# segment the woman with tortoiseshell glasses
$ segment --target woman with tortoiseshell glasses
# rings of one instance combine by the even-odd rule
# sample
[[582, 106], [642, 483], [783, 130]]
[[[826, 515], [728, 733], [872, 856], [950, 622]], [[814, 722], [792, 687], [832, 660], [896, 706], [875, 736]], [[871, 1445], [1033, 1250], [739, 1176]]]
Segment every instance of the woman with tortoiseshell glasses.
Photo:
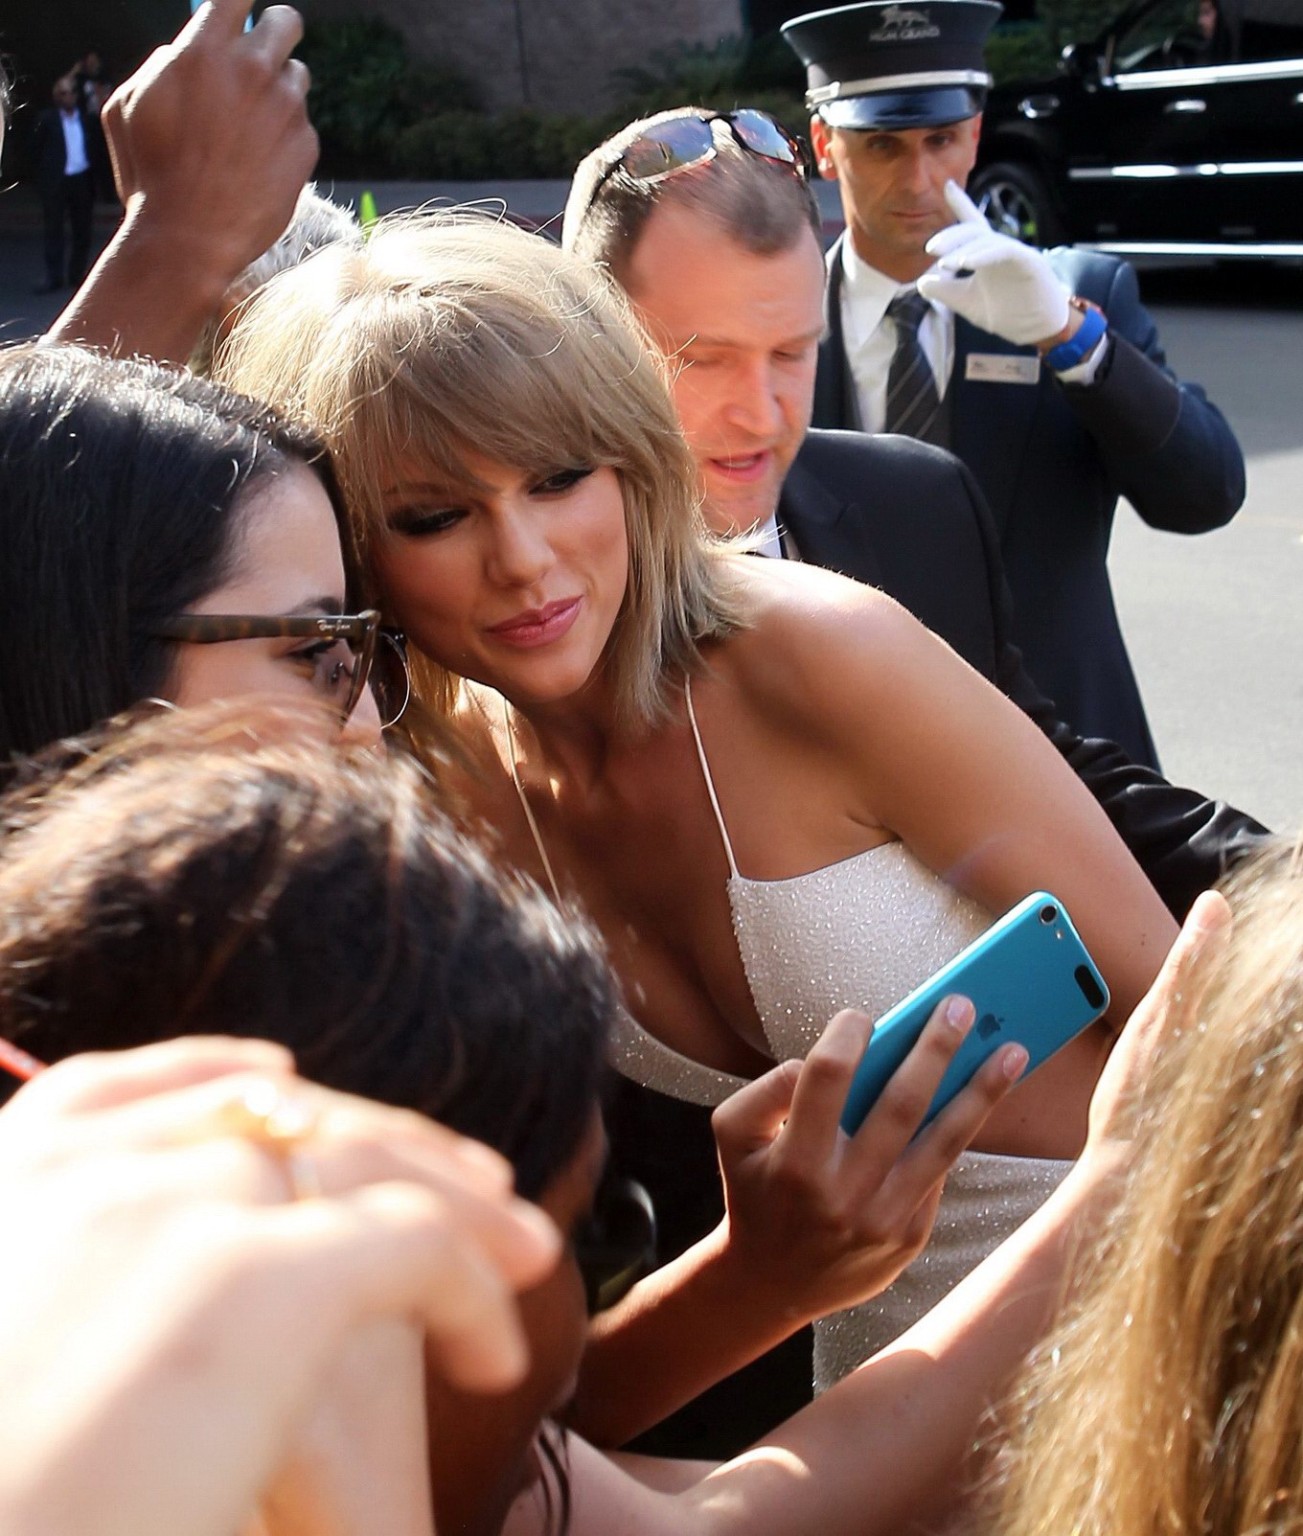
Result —
[[402, 637], [380, 630], [378, 614], [355, 601], [330, 457], [311, 434], [228, 390], [144, 363], [108, 359], [79, 349], [24, 347], [0, 356], [0, 764], [33, 752], [152, 698], [180, 706], [251, 694], [322, 700], [327, 731], [337, 719], [352, 740], [372, 740], [404, 710], [408, 691]]

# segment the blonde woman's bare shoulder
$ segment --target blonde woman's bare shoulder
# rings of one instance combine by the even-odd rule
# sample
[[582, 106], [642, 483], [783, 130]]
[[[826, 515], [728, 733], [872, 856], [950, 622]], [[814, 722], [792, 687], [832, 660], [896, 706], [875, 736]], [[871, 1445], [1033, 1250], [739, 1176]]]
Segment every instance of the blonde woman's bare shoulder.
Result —
[[888, 594], [828, 570], [797, 562], [749, 559], [744, 579], [752, 614], [752, 625], [731, 643], [732, 664], [740, 681], [758, 690], [778, 693], [786, 705], [808, 700], [817, 714], [824, 714], [821, 702], [826, 692], [843, 693], [847, 686], [872, 690], [898, 668], [910, 669], [943, 643]]

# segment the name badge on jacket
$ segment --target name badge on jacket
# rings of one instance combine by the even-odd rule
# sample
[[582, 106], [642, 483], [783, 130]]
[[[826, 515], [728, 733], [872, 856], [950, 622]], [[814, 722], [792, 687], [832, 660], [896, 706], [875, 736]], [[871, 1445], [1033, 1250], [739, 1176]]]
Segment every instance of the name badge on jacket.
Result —
[[1037, 355], [969, 353], [966, 359], [965, 368], [965, 379], [971, 381], [1028, 385], [1037, 385], [1041, 369], [1040, 359]]

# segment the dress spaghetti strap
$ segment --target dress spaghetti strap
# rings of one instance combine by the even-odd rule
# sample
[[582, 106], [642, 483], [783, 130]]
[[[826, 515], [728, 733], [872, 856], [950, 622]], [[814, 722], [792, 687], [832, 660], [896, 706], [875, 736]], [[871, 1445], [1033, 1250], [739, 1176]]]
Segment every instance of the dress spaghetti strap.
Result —
[[533, 812], [520, 780], [508, 702], [504, 696], [501, 701], [511, 777], [546, 875], [553, 898], [559, 908], [563, 903], [559, 887]]
[[690, 677], [684, 677], [684, 691], [688, 717], [708, 794], [724, 847], [732, 880], [740, 878], [734, 855], [705, 753], [696, 718], [692, 698]]

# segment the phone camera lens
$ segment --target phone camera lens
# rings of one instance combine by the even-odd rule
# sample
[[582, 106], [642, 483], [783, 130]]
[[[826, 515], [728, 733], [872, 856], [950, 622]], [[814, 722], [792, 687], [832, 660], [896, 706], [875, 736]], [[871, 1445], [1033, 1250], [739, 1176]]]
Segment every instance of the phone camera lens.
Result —
[[1040, 920], [1043, 924], [1048, 925], [1053, 924], [1058, 915], [1057, 908], [1051, 905], [1043, 906], [1039, 914]]

